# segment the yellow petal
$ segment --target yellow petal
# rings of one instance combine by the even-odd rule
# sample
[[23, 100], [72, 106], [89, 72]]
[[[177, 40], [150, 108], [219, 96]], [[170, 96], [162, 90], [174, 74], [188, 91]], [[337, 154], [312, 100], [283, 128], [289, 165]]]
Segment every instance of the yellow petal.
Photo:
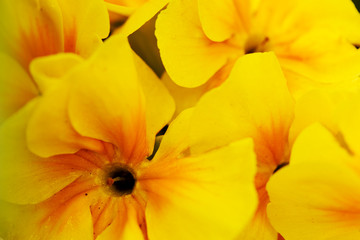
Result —
[[119, 239], [128, 240], [143, 240], [144, 238], [143, 234], [139, 225], [138, 218], [138, 214], [136, 209], [131, 202], [130, 198], [124, 198], [118, 200], [118, 205], [116, 209], [117, 210], [117, 214], [111, 225], [106, 228], [95, 240], [115, 240]]
[[14, 234], [17, 231], [13, 231], [14, 227], [14, 222], [16, 222], [20, 217], [22, 213], [23, 207], [15, 204], [13, 204], [0, 200], [0, 236], [4, 238], [5, 239], [15, 239]]
[[1, 50], [8, 53], [8, 54], [16, 59], [22, 66], [26, 68], [32, 59], [36, 57], [53, 54], [64, 50], [64, 34], [62, 30], [63, 26], [61, 12], [60, 8], [56, 0], [42, 0], [38, 1], [34, 0], [24, 0], [16, 1], [6, 0], [0, 2], [1, 16], [1, 21], [8, 24], [3, 24], [0, 32], [1, 44]]
[[164, 84], [174, 99], [176, 104], [176, 109], [175, 113], [173, 117], [175, 117], [179, 115], [185, 109], [193, 107], [198, 101], [203, 94], [208, 90], [208, 84], [204, 84], [198, 87], [194, 88], [190, 88], [182, 87], [176, 84], [170, 79], [169, 75], [165, 72], [162, 77], [161, 79]]
[[298, 100], [295, 106], [295, 116], [290, 132], [290, 141], [293, 142], [300, 133], [307, 127], [316, 122], [318, 122], [330, 129], [335, 133], [337, 130], [337, 126], [336, 121], [334, 117], [336, 107], [339, 103], [343, 99], [341, 95], [337, 93], [329, 93], [331, 92], [317, 90], [304, 95]]
[[112, 143], [118, 146], [125, 161], [131, 161], [136, 162], [142, 160], [145, 156], [150, 154], [146, 136], [146, 120], [145, 97], [138, 79], [138, 75], [134, 61], [133, 54], [126, 39], [119, 36], [115, 36], [107, 41], [93, 56], [90, 61], [76, 69], [68, 78], [72, 81], [77, 81], [72, 90], [69, 101], [69, 114], [71, 122], [77, 132], [84, 136]]
[[[285, 75], [289, 82], [289, 88], [296, 98], [297, 98], [312, 89], [317, 88], [322, 88], [335, 83], [351, 81], [357, 78], [360, 72], [358, 66], [360, 63], [360, 53], [346, 40], [328, 29], [319, 29], [316, 28], [303, 34], [290, 44], [286, 45], [284, 44], [280, 47], [276, 47], [274, 50], [278, 56]], [[317, 41], [317, 39], [326, 39], [326, 41]]]
[[359, 238], [358, 224], [360, 219], [360, 209], [359, 205], [360, 193], [359, 188], [360, 184], [358, 159], [352, 163], [357, 164], [357, 170], [349, 164], [352, 160], [345, 150], [336, 144], [334, 137], [325, 129], [317, 124], [308, 128], [299, 136], [294, 145], [290, 166], [284, 168], [275, 173], [268, 183], [267, 187], [270, 197], [270, 203], [268, 206], [268, 215], [273, 226], [288, 240], [305, 239], [337, 239], [339, 238], [347, 240]]
[[360, 15], [355, 6], [353, 1], [347, 0], [342, 1], [332, 0], [326, 2], [328, 3], [324, 6], [321, 2], [316, 2], [309, 0], [304, 1], [300, 1], [300, 6], [307, 10], [309, 13], [307, 16], [309, 21], [314, 20], [314, 24], [319, 24], [319, 27], [324, 27], [329, 28], [337, 32], [354, 43], [360, 43]]
[[68, 80], [68, 76], [81, 62], [79, 58], [71, 54], [61, 54], [57, 55], [36, 59], [31, 66], [31, 70], [43, 93], [39, 100], [35, 109], [31, 116], [27, 130], [27, 136], [29, 147], [31, 151], [42, 157], [49, 157], [57, 154], [74, 153], [83, 148], [98, 151], [104, 147], [99, 141], [81, 136], [76, 132], [70, 123], [68, 113], [68, 105], [69, 93], [71, 86], [77, 81]]
[[324, 89], [317, 89], [306, 94], [298, 99], [295, 108], [295, 117], [290, 130], [290, 134], [289, 138], [291, 143], [293, 143], [297, 136], [307, 127], [316, 122], [319, 122], [334, 134], [340, 136], [344, 131], [340, 129], [341, 119], [345, 121], [351, 121], [350, 111], [357, 108], [354, 105], [359, 101], [358, 97], [359, 93], [358, 88], [353, 86], [355, 84], [350, 84], [340, 85], [338, 84], [333, 87]]
[[242, 32], [246, 33], [249, 29], [250, 11], [250, 2], [245, 0], [241, 1], [240, 0], [238, 4], [231, 0], [220, 1], [208, 0], [198, 0], [199, 12], [200, 20], [202, 24], [202, 27], [208, 38], [216, 42], [221, 42], [226, 40], [233, 36], [237, 32]]
[[[69, 172], [72, 166], [57, 163], [50, 159], [44, 160], [31, 153], [27, 148], [25, 136], [26, 125], [36, 102], [31, 102], [18, 112], [6, 120], [2, 125], [0, 130], [1, 138], [0, 146], [1, 150], [1, 155], [0, 182], [1, 188], [0, 195], [1, 199], [14, 203], [21, 204], [31, 204], [40, 202], [50, 197], [77, 178], [80, 172], [73, 170], [70, 174]], [[66, 157], [62, 156], [60, 162], [65, 162]]]
[[73, 52], [86, 57], [101, 43], [101, 39], [107, 37], [109, 30], [109, 19], [106, 7], [102, 0], [94, 0], [88, 1], [84, 0], [75, 2], [66, 0], [22, 0], [14, 2], [9, 0], [1, 1], [0, 9], [2, 14], [1, 21], [8, 23], [3, 25], [0, 34], [1, 40], [0, 49], [8, 53], [21, 63], [23, 67], [27, 68], [28, 64], [36, 57], [49, 55], [61, 52]]
[[159, 79], [151, 69], [135, 54], [133, 54], [135, 62], [139, 80], [145, 97], [146, 105], [146, 128], [147, 142], [148, 140], [151, 153], [153, 146], [155, 139], [156, 134], [170, 121], [175, 109], [175, 105], [174, 101], [168, 91]]
[[257, 197], [253, 182], [255, 171], [255, 156], [252, 149], [253, 147], [251, 139], [246, 139], [223, 148], [194, 157], [176, 159], [168, 158], [150, 161], [149, 165], [139, 177], [139, 187], [148, 192], [148, 201], [146, 211], [147, 226], [149, 239], [232, 239], [240, 232], [253, 215], [257, 204]]
[[255, 142], [255, 149], [260, 160], [265, 163], [277, 164], [283, 160], [287, 145], [288, 132], [293, 116], [293, 101], [288, 90], [279, 65], [274, 54], [270, 53], [258, 53], [244, 56], [238, 60], [226, 82], [221, 86], [205, 94], [200, 100], [194, 111], [194, 115], [192, 127], [191, 144], [193, 152], [201, 152], [205, 149], [211, 149], [245, 137], [252, 137]]
[[338, 162], [342, 163], [346, 162], [349, 157], [349, 154], [346, 149], [340, 147], [340, 143], [338, 141], [326, 128], [319, 124], [316, 123], [303, 130], [295, 142], [292, 150], [291, 163], [289, 164], [295, 164], [300, 163], [305, 161], [310, 163], [318, 161], [325, 160], [325, 158], [327, 162]]
[[129, 16], [134, 12], [136, 8], [134, 7], [119, 5], [122, 4], [118, 1], [110, 0], [105, 0], [107, 8], [109, 11], [110, 19], [115, 18], [115, 19], [124, 17], [124, 16], [128, 17]]
[[173, 158], [177, 158], [179, 156], [187, 154], [189, 147], [189, 131], [191, 119], [193, 113], [192, 109], [187, 109], [181, 113], [172, 121], [167, 130], [161, 141], [160, 146], [155, 156], [155, 159]]
[[202, 30], [200, 20], [197, 11], [197, 2], [190, 0], [181, 1], [178, 0], [170, 2], [166, 10], [162, 11], [159, 15], [156, 25], [156, 29], [155, 33], [158, 40], [158, 45], [160, 50], [160, 54], [166, 70], [173, 81], [180, 86], [189, 87], [196, 87], [201, 85], [211, 78], [215, 73], [227, 63], [229, 56], [233, 55], [234, 49], [222, 43], [213, 43], [205, 34]]
[[264, 187], [260, 190], [258, 190], [259, 202], [258, 208], [253, 218], [239, 236], [236, 237], [236, 240], [245, 240], [243, 239], [250, 240], [278, 240], [278, 235], [277, 231], [273, 228], [268, 219], [266, 209], [268, 202], [268, 195]]
[[[18, 233], [21, 237], [21, 239], [50, 239], [59, 240], [76, 239], [93, 240], [93, 224], [89, 205], [86, 199], [82, 196], [77, 196], [69, 202], [67, 202], [55, 209], [51, 208], [47, 209], [41, 203], [37, 208], [33, 208], [28, 212], [29, 213], [16, 223], [20, 228]], [[41, 218], [47, 215], [47, 218]], [[41, 221], [33, 221], [39, 219]], [[58, 212], [62, 212], [59, 215]]]
[[118, 33], [123, 34], [127, 36], [133, 33], [148, 21], [154, 16], [163, 8], [168, 4], [169, 0], [148, 0], [148, 1], [143, 4], [143, 5], [136, 9], [134, 13], [130, 15], [130, 16], [126, 21], [124, 25], [119, 29]]
[[0, 60], [1, 64], [0, 69], [0, 107], [1, 111], [0, 118], [0, 123], [19, 109], [24, 105], [30, 100], [38, 95], [38, 91], [34, 83], [26, 71], [16, 61], [6, 54], [0, 53]]
[[44, 93], [52, 87], [56, 81], [60, 81], [60, 78], [64, 76], [76, 66], [83, 62], [82, 58], [75, 54], [69, 53], [65, 53], [63, 54], [57, 54], [35, 59], [31, 63], [29, 68], [32, 76], [37, 85], [39, 90]]
[[102, 44], [102, 39], [106, 38], [109, 34], [110, 28], [109, 15], [105, 4], [103, 0], [80, 0], [76, 1], [66, 0], [58, 0], [59, 5], [63, 16], [64, 36], [64, 52], [73, 52], [85, 57], [90, 56], [98, 46]]
[[360, 156], [360, 128], [359, 124], [360, 118], [360, 91], [355, 96], [351, 97], [342, 103], [341, 108], [336, 112], [339, 117], [339, 127], [344, 139], [345, 143], [349, 146], [349, 150], [353, 152], [358, 156]]

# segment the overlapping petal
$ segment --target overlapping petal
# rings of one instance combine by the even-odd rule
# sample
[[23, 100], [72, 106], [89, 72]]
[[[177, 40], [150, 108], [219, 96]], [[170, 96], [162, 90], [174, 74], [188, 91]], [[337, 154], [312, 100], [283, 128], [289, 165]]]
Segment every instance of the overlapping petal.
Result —
[[277, 234], [268, 221], [265, 211], [265, 207], [268, 202], [268, 197], [264, 188], [277, 166], [287, 162], [289, 152], [288, 137], [289, 129], [293, 119], [294, 109], [294, 103], [286, 85], [286, 81], [274, 54], [270, 53], [259, 53], [242, 57], [236, 63], [226, 83], [204, 95], [194, 109], [194, 116], [192, 120], [190, 140], [190, 151], [196, 153], [208, 149], [212, 149], [243, 138], [250, 137], [254, 139], [254, 148], [257, 155], [257, 173], [255, 180], [260, 203], [254, 218], [239, 238], [247, 236], [258, 239], [262, 237], [271, 237], [276, 239]]
[[267, 187], [270, 195], [270, 203], [268, 207], [268, 213], [271, 221], [275, 228], [287, 239], [302, 239], [306, 238], [321, 239], [331, 239], [336, 238], [349, 239], [355, 239], [359, 237], [358, 224], [360, 218], [359, 199], [360, 194], [359, 189], [360, 184], [358, 159], [353, 159], [347, 150], [341, 147], [335, 137], [321, 125], [315, 124], [304, 130], [299, 136], [294, 145], [290, 165], [277, 173], [272, 177]]
[[52, 196], [65, 186], [73, 181], [80, 175], [76, 170], [69, 171], [76, 168], [76, 162], [71, 167], [63, 164], [68, 161], [79, 161], [75, 156], [71, 157], [67, 156], [59, 157], [45, 161], [29, 151], [27, 147], [25, 135], [27, 122], [36, 102], [30, 102], [28, 105], [8, 119], [1, 125], [1, 169], [0, 180], [1, 190], [0, 195], [2, 200], [8, 201], [12, 203], [23, 204], [31, 204], [40, 202]]
[[2, 103], [4, 119], [20, 108], [30, 99], [41, 94], [38, 84], [29, 73], [29, 65], [34, 58], [51, 55], [63, 52], [71, 52], [88, 58], [98, 46], [102, 44], [102, 39], [107, 37], [110, 29], [108, 15], [104, 2], [101, 0], [79, 1], [74, 2], [65, 0], [21, 0], [16, 2], [5, 0], [0, 3], [1, 15], [1, 19], [0, 36], [1, 40], [0, 45], [1, 58], [5, 68], [1, 70], [2, 78], [1, 76], [2, 87], [5, 97], [11, 101]]
[[168, 6], [159, 16], [156, 25], [156, 34], [162, 60], [167, 71], [174, 82], [182, 86], [191, 87], [196, 87], [202, 85], [227, 63], [229, 54], [233, 54], [234, 48], [227, 46], [221, 43], [217, 44], [210, 41], [201, 29], [201, 23], [197, 11], [197, 5], [196, 1], [187, 0], [185, 1], [172, 1]]
[[[33, 151], [42, 156], [48, 156], [68, 152], [75, 152], [82, 148], [99, 151], [103, 148], [95, 139], [115, 144], [120, 148], [123, 156], [127, 160], [132, 159], [135, 163], [151, 153], [156, 133], [170, 120], [174, 110], [174, 104], [169, 94], [156, 76], [131, 50], [125, 38], [118, 36], [110, 40], [86, 62], [75, 61], [75, 57], [71, 55], [60, 55], [53, 58], [43, 59], [34, 63], [33, 70], [37, 75], [44, 89], [44, 94], [30, 122], [28, 133], [30, 147]], [[62, 75], [56, 73], [63, 68], [70, 68]], [[61, 135], [53, 133], [62, 128]], [[92, 105], [92, 112], [87, 108]]]
[[61, 52], [72, 52], [87, 56], [101, 43], [101, 39], [107, 37], [109, 30], [109, 25], [107, 12], [104, 4], [101, 0], [81, 1], [74, 2], [65, 0], [48, 0], [34, 1], [23, 0], [15, 2], [6, 0], [1, 2], [2, 17], [3, 23], [0, 31], [2, 38], [1, 51], [6, 52], [17, 60], [26, 68], [32, 59], [41, 56], [49, 55]]
[[[360, 15], [351, 1], [338, 2], [334, 1], [324, 5], [319, 1], [300, 1], [296, 0], [288, 1], [249, 1], [245, 0], [237, 1], [183, 1], [175, 0], [170, 3], [167, 9], [160, 14], [157, 23], [156, 34], [159, 40], [158, 44], [165, 68], [175, 83], [187, 87], [196, 87], [208, 81], [215, 73], [232, 64], [234, 60], [248, 53], [274, 51], [278, 57], [288, 83], [291, 92], [296, 98], [315, 88], [322, 88], [330, 84], [355, 79], [359, 74], [359, 67], [360, 55], [353, 45], [358, 44], [359, 38]], [[219, 84], [227, 78], [218, 77]]]
[[[26, 71], [21, 65], [12, 58], [6, 54], [0, 52], [0, 60], [1, 64], [0, 75], [1, 82], [0, 93], [0, 109], [1, 107], [0, 122], [1, 122], [11, 115], [33, 98], [38, 95], [38, 91], [35, 85]], [[16, 81], [13, 80], [16, 79]]]
[[58, 154], [69, 153], [76, 153], [80, 148], [85, 148], [100, 151], [104, 146], [98, 141], [84, 137], [75, 132], [68, 115], [68, 110], [69, 92], [73, 83], [71, 79], [67, 79], [67, 74], [69, 74], [83, 61], [74, 54], [61, 54], [37, 59], [32, 63], [31, 68], [34, 78], [39, 84], [39, 88], [43, 93], [29, 119], [29, 123], [27, 129], [27, 138], [30, 150], [43, 158]]
[[213, 90], [204, 96], [200, 101], [196, 108], [194, 120], [192, 142], [192, 150], [196, 152], [222, 145], [237, 139], [248, 137], [254, 138], [256, 148], [261, 145], [271, 149], [274, 158], [280, 161], [287, 139], [288, 130], [292, 121], [293, 115], [293, 100], [288, 91], [285, 80], [275, 56], [270, 53], [261, 53], [247, 56], [238, 60], [227, 82], [221, 87]]
[[[189, 238], [206, 239], [233, 238], [249, 220], [256, 207], [256, 193], [252, 182], [255, 172], [255, 156], [252, 150], [252, 142], [248, 139], [233, 144], [226, 147], [193, 157], [172, 159], [168, 157], [163, 159], [154, 159], [139, 179], [141, 185], [148, 193], [148, 201], [146, 213], [149, 238], [160, 239], [184, 239]], [[162, 189], [156, 192], [155, 189]], [[209, 229], [216, 229], [215, 232]], [[164, 227], [159, 228], [160, 224]]]

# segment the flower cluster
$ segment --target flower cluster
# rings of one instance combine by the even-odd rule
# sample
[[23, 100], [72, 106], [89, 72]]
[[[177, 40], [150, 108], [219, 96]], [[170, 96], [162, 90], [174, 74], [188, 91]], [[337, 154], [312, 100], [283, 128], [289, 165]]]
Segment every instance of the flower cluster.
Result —
[[214, 240], [353, 240], [360, 239], [360, 49], [360, 14], [351, 0], [167, 0], [1, 0], [0, 51], [0, 240], [170, 240], [199, 239]]

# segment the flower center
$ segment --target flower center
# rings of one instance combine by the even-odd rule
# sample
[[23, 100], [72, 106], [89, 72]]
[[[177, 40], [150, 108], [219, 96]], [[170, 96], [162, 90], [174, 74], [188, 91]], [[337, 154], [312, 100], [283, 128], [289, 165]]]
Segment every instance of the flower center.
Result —
[[258, 52], [265, 52], [269, 50], [269, 38], [260, 34], [255, 34], [249, 36], [245, 43], [244, 50], [245, 54], [253, 53]]
[[122, 196], [127, 195], [132, 193], [135, 187], [136, 182], [136, 178], [132, 170], [125, 166], [121, 165], [116, 165], [108, 168], [105, 175], [104, 179], [105, 185], [108, 191], [111, 195], [118, 196]]

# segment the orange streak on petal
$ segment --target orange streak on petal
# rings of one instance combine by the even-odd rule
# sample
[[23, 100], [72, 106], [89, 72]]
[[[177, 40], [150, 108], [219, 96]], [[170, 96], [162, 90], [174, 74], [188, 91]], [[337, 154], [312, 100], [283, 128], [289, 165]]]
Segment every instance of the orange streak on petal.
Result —
[[67, 26], [66, 30], [65, 28], [64, 31], [64, 52], [67, 52], [78, 53], [76, 48], [77, 46], [77, 30], [75, 22], [75, 19], [73, 19], [71, 25]]
[[79, 178], [69, 185], [44, 202], [39, 204], [39, 209], [45, 209], [46, 213], [42, 218], [39, 224], [39, 226], [46, 223], [51, 222], [50, 226], [56, 224], [51, 221], [56, 221], [62, 217], [65, 210], [79, 197], [83, 197], [90, 198], [90, 194], [96, 190], [99, 186], [96, 185], [91, 177], [84, 176]]
[[50, 28], [49, 23], [44, 22], [40, 19], [36, 19], [34, 23], [28, 29], [24, 29], [20, 30], [20, 39], [18, 54], [19, 60], [27, 70], [28, 65], [34, 58], [62, 52], [62, 40], [55, 30]]
[[103, 199], [99, 199], [96, 203], [90, 206], [91, 212], [93, 218], [94, 230], [94, 240], [99, 235], [109, 226], [110, 226], [116, 216], [116, 206], [115, 201], [112, 197], [108, 197]]

